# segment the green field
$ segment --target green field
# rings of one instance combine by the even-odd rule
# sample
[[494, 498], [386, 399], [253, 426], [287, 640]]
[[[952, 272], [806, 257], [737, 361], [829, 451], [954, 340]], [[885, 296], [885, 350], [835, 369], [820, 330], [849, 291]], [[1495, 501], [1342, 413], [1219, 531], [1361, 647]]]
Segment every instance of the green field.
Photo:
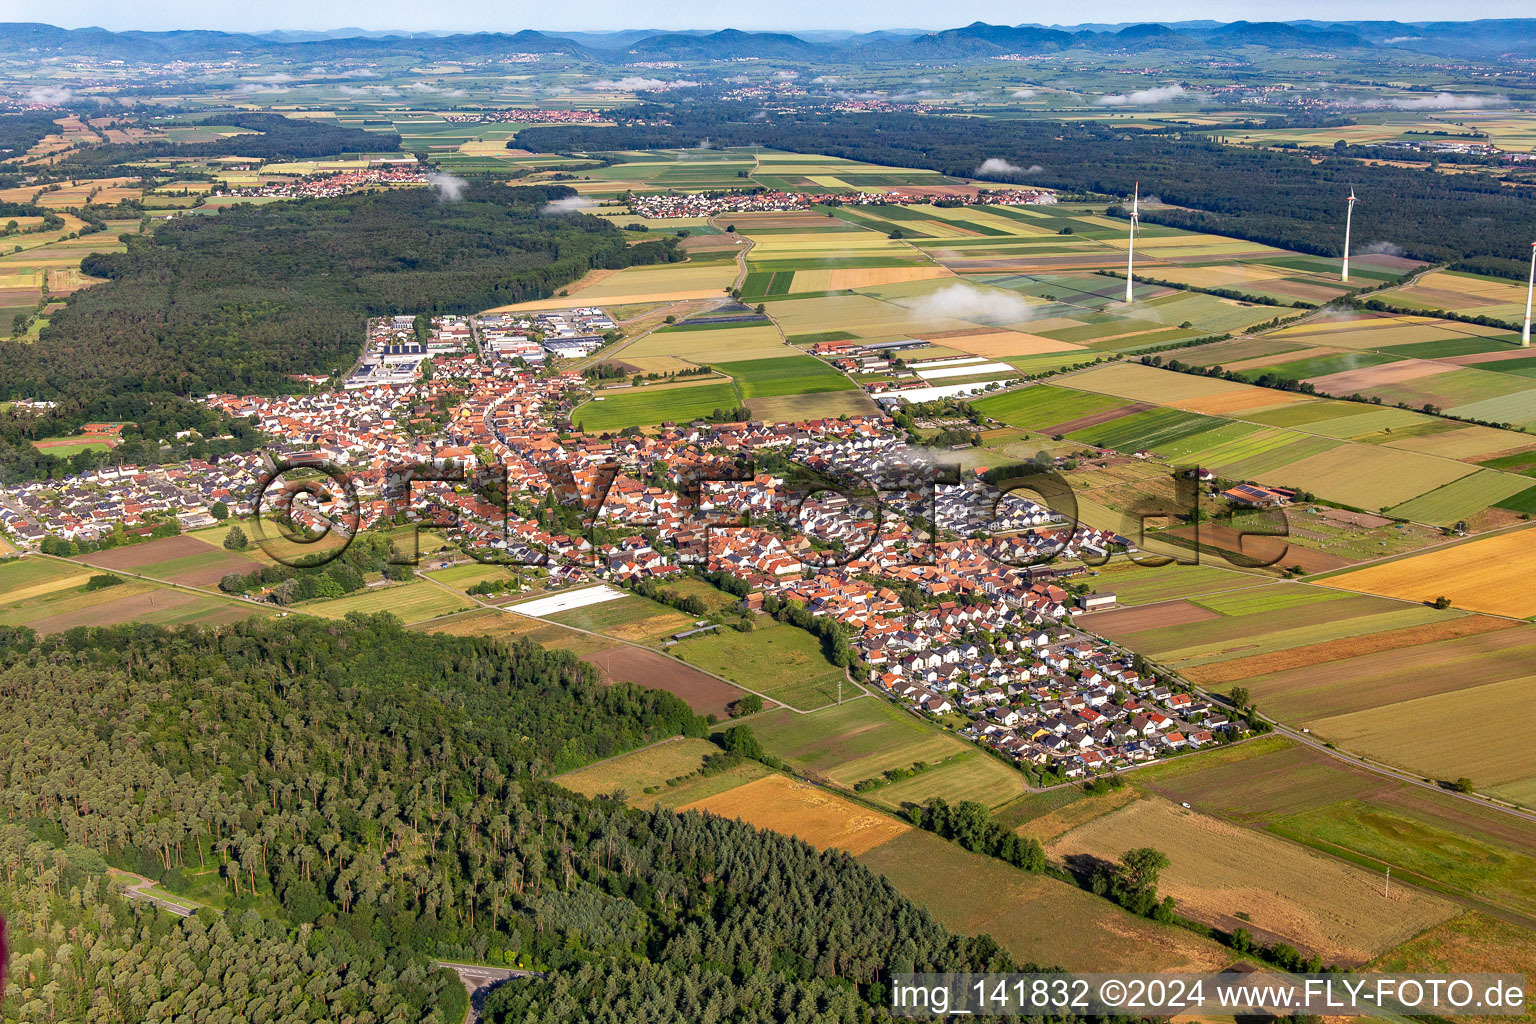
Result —
[[994, 396], [978, 399], [971, 405], [985, 415], [1013, 426], [1034, 430], [1038, 430], [1127, 404], [1125, 399], [1044, 385], [1037, 385]]
[[714, 364], [714, 368], [732, 377], [737, 383], [743, 397], [747, 399], [846, 390], [853, 386], [847, 377], [819, 359], [806, 355], [793, 355], [780, 358], [770, 358]]
[[[745, 633], [723, 629], [680, 642], [670, 648], [669, 653], [689, 663], [795, 708], [807, 710], [834, 703], [838, 695], [838, 682], [845, 680], [844, 671], [832, 665], [825, 657], [819, 640], [806, 631], [775, 622], [761, 625], [752, 632]], [[852, 684], [843, 683], [843, 696], [852, 697], [858, 692]]]
[[469, 600], [427, 581], [419, 580], [414, 582], [390, 585], [362, 591], [341, 598], [311, 602], [295, 607], [296, 611], [332, 618], [342, 618], [353, 612], [368, 614], [389, 612], [408, 624], [422, 621], [472, 607]]
[[631, 426], [653, 426], [668, 422], [689, 422], [697, 418], [710, 416], [716, 409], [727, 410], [737, 408], [742, 402], [736, 388], [732, 383], [710, 383], [701, 385], [664, 388], [641, 388], [608, 395], [578, 407], [572, 414], [573, 420], [587, 432], [615, 431]]

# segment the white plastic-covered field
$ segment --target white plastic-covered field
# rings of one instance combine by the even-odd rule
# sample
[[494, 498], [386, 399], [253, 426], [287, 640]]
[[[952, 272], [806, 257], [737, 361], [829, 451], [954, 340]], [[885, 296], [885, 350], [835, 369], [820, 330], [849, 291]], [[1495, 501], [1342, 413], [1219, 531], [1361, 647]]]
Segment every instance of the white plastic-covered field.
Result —
[[625, 597], [625, 592], [606, 585], [599, 585], [540, 598], [513, 606], [512, 610], [522, 614], [537, 617], [545, 617], [562, 612]]

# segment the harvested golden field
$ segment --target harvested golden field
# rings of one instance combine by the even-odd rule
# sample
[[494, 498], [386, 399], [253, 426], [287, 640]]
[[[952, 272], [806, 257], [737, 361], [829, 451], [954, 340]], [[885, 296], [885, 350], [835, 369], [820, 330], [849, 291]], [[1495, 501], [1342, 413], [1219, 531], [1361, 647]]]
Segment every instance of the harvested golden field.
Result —
[[1427, 777], [1441, 779], [1470, 778], [1477, 789], [1529, 806], [1536, 805], [1536, 763], [1527, 731], [1515, 724], [1498, 725], [1520, 710], [1536, 706], [1536, 674], [1434, 693], [1377, 707], [1306, 721], [1313, 733], [1348, 750], [1401, 766]]
[[553, 781], [566, 788], [590, 797], [606, 795], [622, 789], [629, 800], [644, 796], [645, 788], [666, 784], [666, 780], [688, 775], [698, 769], [707, 755], [719, 752], [719, 747], [707, 740], [677, 737], [555, 777]]
[[989, 331], [984, 333], [964, 334], [943, 339], [945, 346], [970, 354], [993, 359], [1001, 359], [1055, 352], [1086, 351], [1079, 345], [1015, 331]]
[[1080, 971], [1216, 971], [1231, 963], [1235, 956], [1224, 948], [1185, 929], [1134, 916], [1110, 902], [1048, 875], [1025, 872], [999, 860], [972, 853], [934, 834], [914, 829], [858, 857], [860, 863], [883, 875], [948, 929], [966, 935], [988, 934], [1020, 962], [1052, 965]]
[[1205, 685], [1219, 685], [1288, 670], [1330, 663], [1350, 658], [1511, 628], [1518, 624], [1511, 620], [1480, 615], [1471, 615], [1446, 621], [1385, 631], [1297, 647], [1265, 654], [1238, 658], [1192, 667], [1184, 673], [1191, 681]]
[[1088, 857], [1115, 862], [1127, 849], [1149, 845], [1167, 854], [1170, 864], [1162, 873], [1159, 892], [1173, 896], [1182, 914], [1224, 929], [1246, 927], [1260, 939], [1277, 936], [1330, 962], [1364, 963], [1455, 914], [1458, 908], [1447, 900], [1402, 886], [1385, 899], [1380, 880], [1373, 874], [1274, 837], [1186, 809], [1160, 797], [1148, 797], [1094, 819], [1051, 842], [1046, 851], [1056, 858]]
[[1440, 596], [1448, 597], [1454, 607], [1520, 618], [1536, 615], [1536, 588], [1529, 583], [1536, 566], [1536, 534], [1523, 530], [1468, 542], [1318, 580], [1316, 585], [1421, 602], [1432, 602]]
[[700, 810], [744, 821], [754, 826], [795, 836], [821, 849], [838, 848], [858, 856], [910, 830], [910, 826], [891, 817], [872, 811], [815, 787], [775, 774], [680, 807], [679, 811]]
[[812, 292], [846, 290], [890, 284], [953, 277], [944, 267], [929, 265], [868, 268], [814, 269], [795, 271], [792, 291], [797, 292]]
[[1062, 385], [1076, 389], [1182, 408], [1186, 400], [1264, 390], [1239, 383], [1209, 377], [1189, 375], [1132, 362], [1120, 362], [1069, 375], [1061, 380]]
[[1470, 973], [1526, 973], [1526, 1013], [1516, 1018], [1473, 1016], [1458, 1018], [1470, 1024], [1490, 1024], [1497, 1021], [1530, 1020], [1536, 1013], [1531, 1001], [1536, 997], [1536, 976], [1529, 967], [1536, 962], [1536, 932], [1480, 913], [1471, 912], [1442, 923], [1384, 955], [1371, 965], [1374, 970], [1396, 973], [1465, 972]]

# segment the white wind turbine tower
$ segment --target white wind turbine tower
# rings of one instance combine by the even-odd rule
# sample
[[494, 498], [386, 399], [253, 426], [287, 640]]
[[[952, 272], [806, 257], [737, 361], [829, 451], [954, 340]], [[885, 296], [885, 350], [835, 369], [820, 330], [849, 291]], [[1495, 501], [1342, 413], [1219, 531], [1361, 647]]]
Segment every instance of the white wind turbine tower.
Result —
[[1347, 283], [1349, 280], [1350, 240], [1353, 206], [1357, 201], [1352, 188], [1347, 203], [1346, 228], [1341, 281]]
[[1521, 347], [1529, 347], [1531, 335], [1533, 293], [1536, 293], [1536, 242], [1533, 241], [1530, 280], [1528, 287], [1528, 294], [1522, 333]]
[[1139, 183], [1137, 181], [1133, 195], [1133, 206], [1130, 215], [1130, 232], [1126, 278], [1126, 287], [1125, 302], [1130, 305], [1133, 301], [1133, 290], [1134, 246], [1139, 218]]

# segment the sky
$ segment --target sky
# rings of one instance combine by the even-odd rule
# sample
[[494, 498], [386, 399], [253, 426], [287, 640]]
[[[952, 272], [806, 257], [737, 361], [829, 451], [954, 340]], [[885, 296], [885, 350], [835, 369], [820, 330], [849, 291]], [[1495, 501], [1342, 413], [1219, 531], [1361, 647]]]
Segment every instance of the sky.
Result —
[[[752, 30], [932, 28], [956, 27], [978, 20], [1010, 25], [1048, 17], [1053, 8], [1032, 7], [1005, 0], [977, 0], [962, 4], [935, 4], [928, 0], [783, 0], [757, 5], [720, 4], [717, 0], [575, 0], [557, 4], [506, 3], [501, 0], [461, 0], [452, 4], [424, 4], [417, 0], [267, 0], [257, 4], [190, 4], [182, 0], [138, 0], [128, 3], [93, 0], [0, 0], [0, 21], [42, 21], [68, 28], [98, 26], [113, 30], [219, 29], [229, 31], [358, 28], [453, 32], [538, 30], [697, 29], [738, 28]], [[1431, 20], [1532, 16], [1530, 0], [1483, 0], [1473, 8], [1447, 8], [1443, 0], [1292, 0], [1284, 4], [1258, 0], [1085, 0], [1070, 7], [1076, 22], [1211, 20]]]

